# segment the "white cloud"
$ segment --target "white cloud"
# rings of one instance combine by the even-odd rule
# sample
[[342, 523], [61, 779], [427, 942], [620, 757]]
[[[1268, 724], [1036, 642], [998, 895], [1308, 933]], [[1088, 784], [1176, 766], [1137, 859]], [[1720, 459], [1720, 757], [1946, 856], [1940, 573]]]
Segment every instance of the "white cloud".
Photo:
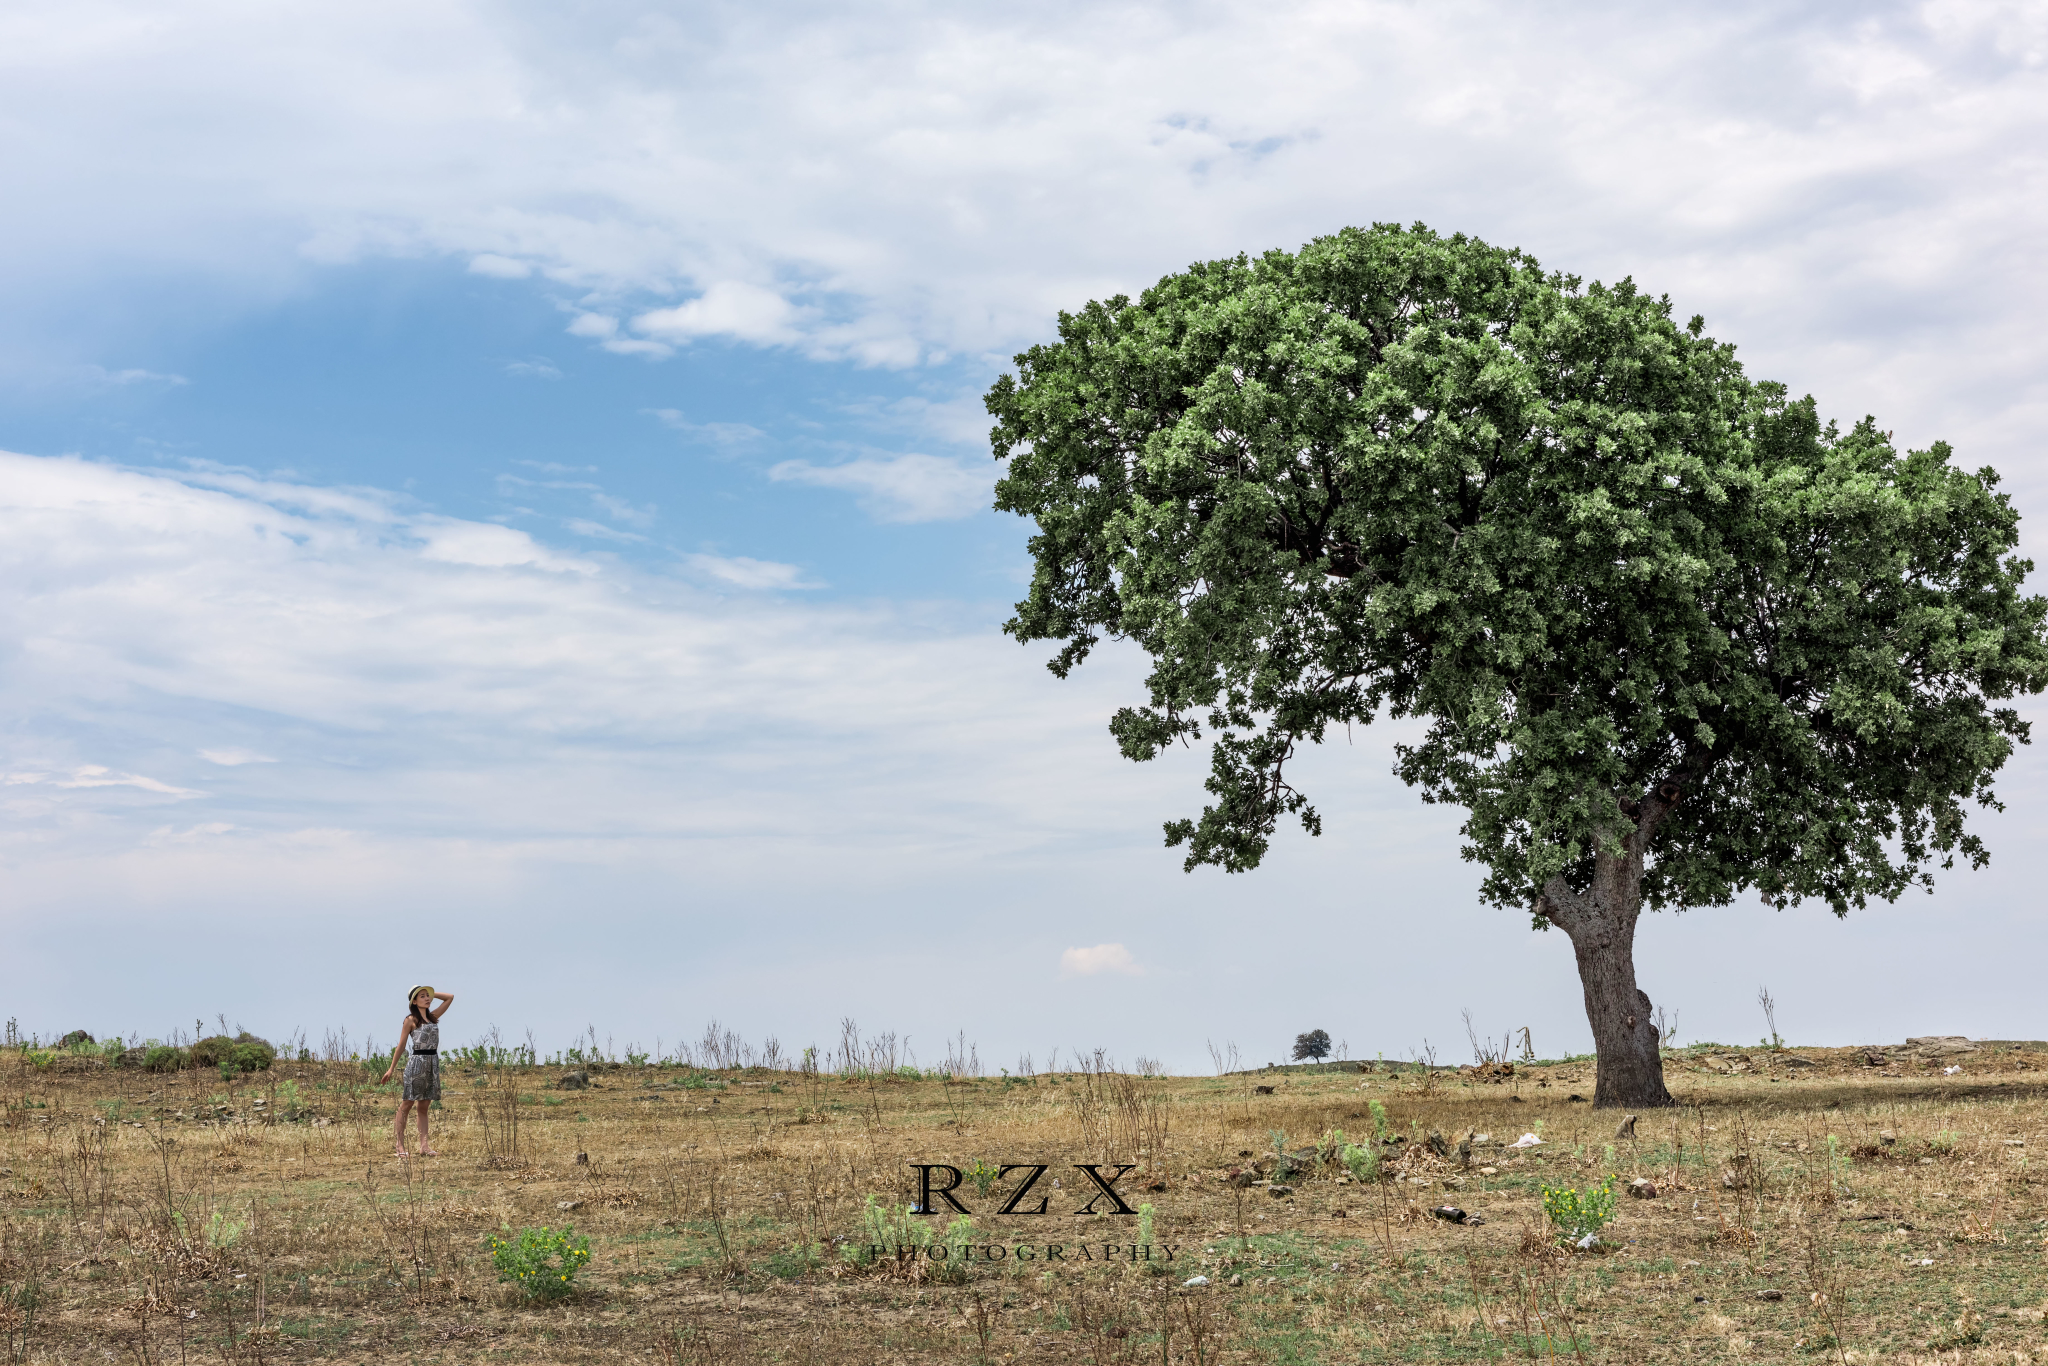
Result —
[[788, 345], [800, 339], [800, 312], [778, 293], [741, 282], [723, 281], [711, 285], [701, 296], [678, 306], [650, 311], [633, 319], [635, 330], [679, 345], [698, 338], [722, 336], [763, 345]]
[[122, 787], [132, 787], [157, 794], [180, 797], [195, 797], [202, 795], [195, 790], [174, 786], [144, 775], [113, 771], [102, 765], [84, 765], [73, 769], [68, 777], [56, 780], [53, 785], [65, 789], [80, 789]]
[[1123, 943], [1104, 943], [1088, 947], [1070, 947], [1061, 952], [1059, 974], [1063, 978], [1100, 975], [1106, 973], [1135, 976], [1144, 972]]
[[89, 365], [81, 369], [80, 374], [87, 384], [94, 386], [115, 387], [126, 387], [138, 385], [156, 385], [166, 387], [179, 387], [190, 383], [184, 376], [136, 368], [113, 370], [97, 365]]
[[274, 758], [255, 751], [241, 748], [228, 747], [203, 749], [199, 751], [201, 757], [214, 764], [229, 767], [251, 764], [267, 764], [279, 762]]
[[734, 422], [692, 422], [678, 409], [662, 408], [645, 410], [668, 427], [689, 437], [723, 448], [732, 448], [754, 444], [765, 438], [766, 434], [763, 430], [750, 424]]
[[618, 320], [612, 316], [582, 311], [574, 317], [566, 330], [570, 335], [587, 338], [602, 339], [613, 337], [618, 331]]
[[2048, 230], [2048, 186], [2034, 149], [2048, 141], [2048, 23], [2039, 7], [1980, 0], [1799, 8], [1748, 0], [1710, 6], [1292, 3], [1241, 9], [1150, 4], [980, 12], [913, 0], [882, 29], [861, 9], [722, 7], [679, 16], [633, 9], [351, 6], [312, 20], [210, 0], [165, 9], [135, 0], [87, 0], [7, 16], [0, 118], [38, 133], [10, 144], [0, 275], [16, 299], [57, 300], [151, 269], [224, 278], [229, 298], [275, 297], [304, 262], [441, 252], [488, 272], [523, 266], [581, 310], [572, 334], [646, 357], [705, 336], [795, 348], [807, 355], [903, 366], [942, 353], [998, 358], [1049, 333], [1056, 309], [1144, 285], [1194, 259], [1297, 243], [1348, 222], [1421, 219], [1532, 249], [1551, 266], [1606, 279], [1629, 273], [1744, 345], [1747, 359], [1851, 415], [1877, 410], [1918, 439], [1944, 432], [1990, 458], [2031, 459], [2048, 394], [2048, 344], [2034, 324], [2048, 298], [2034, 245]]
[[561, 370], [545, 357], [535, 357], [527, 360], [510, 362], [505, 365], [505, 372], [510, 375], [548, 380], [559, 380], [562, 376]]
[[593, 492], [590, 496], [593, 503], [615, 520], [631, 525], [644, 527], [651, 526], [655, 519], [655, 509], [651, 506], [642, 507], [634, 504], [629, 500], [600, 492]]
[[483, 253], [471, 258], [468, 267], [470, 273], [497, 279], [524, 279], [532, 275], [532, 268], [528, 263], [493, 253]]
[[916, 453], [891, 457], [861, 458], [836, 465], [820, 466], [799, 460], [782, 461], [769, 469], [770, 480], [853, 491], [861, 505], [883, 521], [909, 523], [952, 519], [968, 516], [991, 505], [994, 476], [992, 464], [973, 470], [957, 460]]
[[817, 588], [822, 585], [806, 581], [800, 568], [794, 565], [745, 557], [725, 557], [703, 553], [685, 555], [683, 561], [699, 572], [722, 583], [750, 590], [791, 590]]
[[634, 533], [624, 532], [603, 524], [580, 518], [569, 518], [562, 523], [566, 528], [577, 535], [627, 544], [645, 544], [648, 538]]
[[437, 517], [421, 517], [412, 522], [412, 529], [425, 543], [422, 558], [453, 564], [495, 568], [526, 566], [552, 571], [591, 572], [595, 567], [588, 562], [562, 556], [540, 545], [526, 532], [503, 526]]

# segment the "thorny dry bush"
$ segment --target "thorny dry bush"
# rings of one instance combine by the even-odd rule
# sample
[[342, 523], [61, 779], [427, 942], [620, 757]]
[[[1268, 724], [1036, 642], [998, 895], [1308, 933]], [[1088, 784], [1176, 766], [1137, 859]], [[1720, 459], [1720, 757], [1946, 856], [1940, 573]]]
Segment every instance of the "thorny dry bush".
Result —
[[[487, 1352], [511, 1361], [834, 1362], [884, 1354], [909, 1360], [1218, 1363], [1261, 1360], [2048, 1361], [2040, 1280], [2048, 1222], [2032, 1168], [2048, 1138], [2039, 1069], [1988, 1058], [1957, 1076], [1887, 1076], [1805, 1049], [1824, 1066], [1795, 1071], [1766, 1058], [1738, 1076], [1672, 1071], [1684, 1107], [1641, 1116], [1630, 1134], [1570, 1095], [1591, 1092], [1589, 1066], [1540, 1064], [1473, 1076], [1327, 1070], [1189, 1079], [1135, 1077], [1092, 1055], [1070, 1071], [1020, 1080], [908, 1080], [886, 1074], [597, 1068], [591, 1091], [556, 1090], [560, 1068], [451, 1069], [434, 1133], [439, 1159], [390, 1157], [390, 1097], [345, 1064], [283, 1064], [252, 1085], [192, 1074], [40, 1073], [0, 1054], [0, 1345], [12, 1360], [254, 1361]], [[499, 1228], [571, 1224], [596, 1254], [583, 1291], [560, 1306], [527, 1306], [496, 1281], [482, 1239]], [[1590, 1186], [1610, 1176], [1655, 1186], [1654, 1198], [1628, 1198], [1598, 1249], [1565, 1250], [1542, 1218], [1543, 1185]], [[955, 1214], [904, 1215], [918, 1188], [914, 1162], [955, 1165], [973, 1224], [948, 1245]], [[869, 1203], [949, 1251], [854, 1262], [876, 1219]], [[1342, 1143], [1372, 1143], [1376, 1100], [1390, 1123], [1377, 1180], [1360, 1185], [1341, 1162]], [[1098, 1192], [1076, 1163], [1131, 1167], [1114, 1185], [1130, 1206], [1151, 1205], [1149, 1241]], [[1012, 1215], [995, 1213], [1039, 1163], [1048, 1169]], [[1503, 1145], [1540, 1128], [1543, 1145], [1520, 1153]]]

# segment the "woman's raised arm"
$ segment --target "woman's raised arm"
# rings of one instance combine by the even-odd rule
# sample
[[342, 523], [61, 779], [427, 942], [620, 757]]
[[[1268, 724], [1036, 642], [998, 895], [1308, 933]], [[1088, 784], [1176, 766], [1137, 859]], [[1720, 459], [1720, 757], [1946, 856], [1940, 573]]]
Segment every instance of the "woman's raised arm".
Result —
[[452, 993], [442, 992], [435, 992], [434, 996], [442, 1003], [429, 1011], [429, 1018], [436, 1022], [444, 1015], [454, 999]]

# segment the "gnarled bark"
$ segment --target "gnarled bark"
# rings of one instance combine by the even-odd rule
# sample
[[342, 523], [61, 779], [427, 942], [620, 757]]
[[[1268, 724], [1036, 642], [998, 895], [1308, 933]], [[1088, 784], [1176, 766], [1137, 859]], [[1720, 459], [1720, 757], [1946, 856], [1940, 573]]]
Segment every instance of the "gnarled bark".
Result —
[[1595, 1107], [1655, 1108], [1675, 1104], [1663, 1080], [1660, 1039], [1652, 1018], [1652, 1000], [1637, 986], [1633, 958], [1634, 935], [1640, 912], [1645, 849], [1654, 830], [1680, 799], [1693, 772], [1673, 774], [1640, 800], [1623, 807], [1637, 822], [1622, 840], [1619, 855], [1596, 855], [1592, 883], [1583, 892], [1574, 890], [1561, 875], [1548, 879], [1537, 900], [1537, 910], [1567, 934], [1573, 943], [1596, 1052]]
[[1675, 1104], [1663, 1080], [1660, 1046], [1649, 997], [1636, 984], [1632, 945], [1640, 906], [1604, 906], [1596, 895], [1579, 895], [1555, 878], [1542, 897], [1544, 913], [1572, 939], [1596, 1050], [1595, 1107], [1655, 1108]]

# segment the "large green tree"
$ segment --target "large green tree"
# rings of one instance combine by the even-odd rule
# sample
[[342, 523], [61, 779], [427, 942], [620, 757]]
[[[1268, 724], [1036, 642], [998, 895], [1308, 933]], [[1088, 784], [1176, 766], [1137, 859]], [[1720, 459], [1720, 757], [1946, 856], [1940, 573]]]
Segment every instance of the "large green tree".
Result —
[[1000, 507], [1035, 519], [1033, 584], [1006, 630], [1023, 641], [1063, 641], [1049, 667], [1063, 677], [1104, 637], [1133, 641], [1152, 657], [1146, 701], [1117, 711], [1109, 727], [1126, 757], [1142, 761], [1181, 740], [1211, 743], [1210, 805], [1165, 829], [1193, 867], [1255, 868], [1284, 816], [1320, 834], [1320, 818], [1288, 774], [1301, 745], [1384, 714], [1422, 722], [1396, 769], [1426, 800], [1464, 806], [1464, 856], [1486, 868], [1480, 895], [1570, 936], [1598, 1055], [1597, 1104], [1668, 1104], [1649, 997], [1636, 985], [1632, 940], [1643, 907], [1712, 907], [1751, 889], [1778, 908], [1817, 898], [1837, 913], [1932, 882], [1932, 869], [1988, 857], [1964, 823], [1966, 802], [1997, 804], [1990, 783], [2028, 727], [2003, 700], [2048, 682], [2047, 601], [2023, 595], [2015, 512], [1991, 469], [1954, 469], [1945, 443], [1902, 454], [1870, 419], [1844, 432], [1778, 385], [1748, 380], [1729, 347], [1672, 320], [1668, 300], [1541, 270], [1532, 258], [1466, 237], [1381, 225], [1320, 238], [1299, 251], [1198, 264], [1144, 292], [1060, 315], [1058, 342], [1029, 349], [989, 393]]

